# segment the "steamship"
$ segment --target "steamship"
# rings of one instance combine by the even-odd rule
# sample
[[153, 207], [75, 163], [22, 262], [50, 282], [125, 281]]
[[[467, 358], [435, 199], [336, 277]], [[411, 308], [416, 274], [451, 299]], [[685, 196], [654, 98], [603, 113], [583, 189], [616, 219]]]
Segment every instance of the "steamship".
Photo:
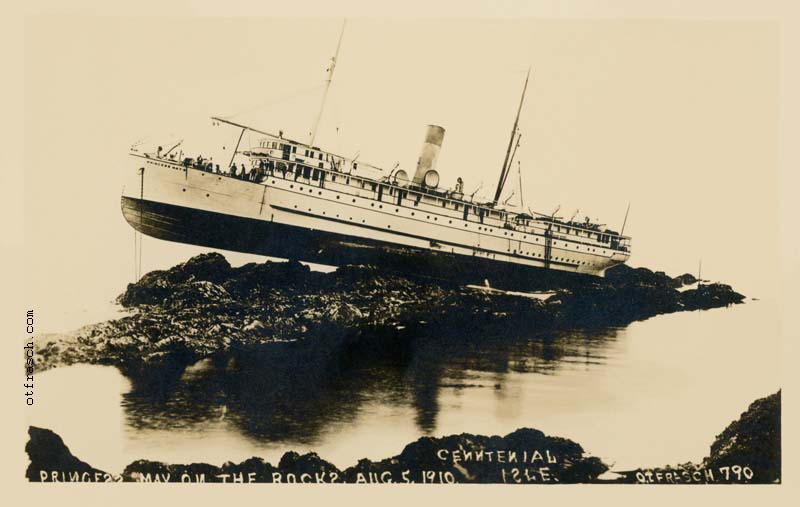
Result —
[[[460, 179], [455, 189], [440, 188], [436, 164], [446, 131], [440, 126], [428, 125], [414, 175], [402, 170], [385, 170], [316, 147], [312, 139], [305, 143], [217, 117], [212, 121], [240, 129], [239, 140], [229, 167], [222, 168], [207, 161], [178, 156], [162, 149], [149, 153], [133, 149], [129, 180], [122, 193], [122, 212], [127, 222], [139, 232], [162, 240], [329, 265], [367, 264], [386, 269], [458, 280], [465, 284], [490, 284], [496, 288], [532, 289], [551, 285], [564, 277], [603, 276], [608, 268], [626, 261], [630, 255], [630, 238], [589, 221], [577, 222], [546, 214], [510, 210], [499, 201], [519, 142], [518, 122], [527, 86], [526, 80], [494, 198], [483, 202], [465, 193]], [[247, 131], [260, 137], [257, 145], [239, 150], [243, 134]], [[327, 80], [330, 85], [336, 59], [334, 55]]]

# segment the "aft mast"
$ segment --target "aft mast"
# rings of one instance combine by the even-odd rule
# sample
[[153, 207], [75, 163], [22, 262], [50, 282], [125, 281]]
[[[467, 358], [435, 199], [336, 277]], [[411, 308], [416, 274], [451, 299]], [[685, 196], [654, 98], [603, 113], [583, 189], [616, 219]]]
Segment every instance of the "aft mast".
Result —
[[310, 135], [309, 145], [313, 146], [319, 123], [322, 115], [334, 72], [345, 27], [347, 21], [343, 21], [341, 30], [335, 53], [331, 60], [331, 63], [328, 69], [328, 74], [320, 108], [312, 129]]
[[509, 160], [517, 133], [518, 123], [529, 79], [530, 71], [529, 67], [526, 77], [518, 110], [512, 130], [509, 143], [502, 168], [500, 177], [493, 201], [493, 205], [496, 205], [499, 200], [501, 194], [510, 168]]

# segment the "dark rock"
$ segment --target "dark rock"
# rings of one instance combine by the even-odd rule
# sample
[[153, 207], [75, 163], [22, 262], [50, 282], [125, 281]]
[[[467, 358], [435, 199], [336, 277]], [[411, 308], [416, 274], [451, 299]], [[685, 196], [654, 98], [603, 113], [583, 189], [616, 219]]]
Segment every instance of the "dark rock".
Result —
[[694, 276], [688, 273], [678, 276], [673, 279], [674, 284], [673, 286], [677, 288], [682, 286], [694, 284], [698, 281]]
[[619, 478], [614, 482], [648, 484], [764, 484], [781, 482], [781, 392], [756, 400], [737, 420], [733, 422], [715, 439], [710, 448], [710, 455], [704, 459], [702, 464], [686, 463], [682, 465], [618, 472]]
[[715, 440], [711, 446], [709, 456], [705, 461], [706, 467], [715, 468], [739, 466], [747, 466], [754, 471], [753, 483], [767, 483], [780, 482], [781, 478], [781, 391], [774, 394], [754, 401], [738, 420], [730, 424]]
[[372, 340], [382, 344], [386, 338], [397, 339], [396, 329], [414, 330], [418, 335], [434, 335], [464, 340], [477, 334], [512, 334], [565, 328], [618, 326], [664, 313], [720, 307], [741, 302], [743, 297], [726, 285], [712, 284], [681, 292], [674, 290], [692, 275], [672, 279], [664, 273], [621, 265], [608, 270], [606, 277], [566, 286], [547, 301], [470, 289], [439, 280], [398, 275], [370, 266], [344, 266], [331, 273], [314, 272], [297, 261], [252, 263], [233, 269], [222, 255], [214, 253], [200, 255], [168, 270], [149, 272], [138, 282], [130, 285], [117, 300], [133, 312], [127, 317], [86, 327], [68, 335], [52, 336], [41, 343], [40, 371], [56, 365], [84, 362], [117, 365], [129, 371], [166, 364], [177, 366], [232, 349], [250, 350], [272, 344], [305, 340], [317, 343], [342, 344]]
[[570, 440], [557, 437], [550, 437], [535, 429], [523, 428], [503, 437], [465, 434], [436, 438], [424, 437], [406, 446], [400, 455], [377, 462], [361, 459], [356, 466], [344, 470], [345, 480], [350, 483], [369, 482], [401, 482], [408, 481], [433, 483], [583, 483], [596, 481], [597, 477], [609, 468], [597, 458], [586, 456], [581, 446]]
[[746, 297], [734, 291], [729, 285], [715, 283], [713, 284], [701, 284], [698, 288], [684, 291], [680, 295], [680, 301], [686, 310], [708, 309], [732, 305], [741, 303]]
[[[292, 451], [284, 453], [277, 468], [257, 457], [238, 463], [227, 462], [220, 467], [204, 463], [170, 464], [139, 459], [128, 465], [121, 475], [112, 479], [128, 482], [212, 482], [235, 483], [261, 482], [300, 483], [372, 483], [376, 482], [554, 484], [594, 482], [608, 467], [597, 458], [586, 456], [580, 445], [568, 439], [546, 436], [539, 430], [524, 428], [503, 437], [464, 434], [438, 438], [425, 437], [406, 446], [400, 455], [377, 462], [363, 459], [343, 472], [314, 453], [302, 455]], [[63, 471], [92, 472], [96, 470], [71, 455], [57, 435], [49, 431], [31, 428], [31, 441], [26, 448], [37, 468], [27, 474], [30, 481], [38, 480], [38, 468]]]
[[95, 468], [75, 457], [64, 443], [60, 436], [49, 430], [31, 426], [28, 431], [29, 439], [25, 448], [31, 462], [26, 471], [26, 478], [32, 482], [105, 482], [113, 480], [111, 475]]

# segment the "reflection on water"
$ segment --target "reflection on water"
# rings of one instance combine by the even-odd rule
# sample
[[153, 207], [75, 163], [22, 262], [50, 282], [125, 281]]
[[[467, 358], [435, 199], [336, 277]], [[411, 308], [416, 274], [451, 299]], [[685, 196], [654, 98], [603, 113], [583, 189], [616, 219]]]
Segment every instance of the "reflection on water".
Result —
[[[280, 343], [259, 352], [235, 351], [223, 358], [207, 359], [186, 368], [163, 369], [159, 374], [119, 381], [123, 377], [113, 368], [77, 366], [41, 374], [42, 391], [63, 392], [62, 409], [37, 413], [32, 422], [62, 432], [76, 456], [116, 471], [132, 459], [144, 458], [178, 462], [203, 461], [218, 464], [257, 455], [276, 461], [285, 450], [312, 451], [344, 468], [362, 457], [378, 459], [397, 454], [405, 444], [423, 435], [465, 433], [504, 434], [524, 426], [575, 439], [590, 452], [621, 468], [700, 460], [715, 436], [754, 399], [778, 390], [778, 323], [773, 305], [758, 302], [727, 309], [662, 316], [621, 329], [563, 332], [514, 337], [471, 336], [387, 341], [378, 345], [349, 344], [333, 346], [305, 343]], [[68, 401], [97, 380], [111, 385], [83, 415], [84, 426], [67, 424], [77, 417]], [[121, 429], [86, 422], [108, 420], [101, 415], [122, 411]], [[95, 445], [102, 439], [115, 443], [111, 448]], [[80, 434], [92, 430], [93, 438]]]
[[591, 332], [577, 330], [520, 337], [461, 337], [457, 339], [422, 338], [409, 340], [399, 352], [396, 345], [387, 351], [357, 344], [319, 350], [314, 344], [280, 343], [258, 352], [235, 351], [223, 358], [206, 359], [185, 369], [161, 370], [155, 381], [152, 376], [133, 381], [132, 389], [123, 396], [128, 425], [139, 430], [201, 430], [206, 425], [225, 420], [243, 434], [258, 440], [289, 440], [313, 445], [331, 422], [348, 423], [354, 420], [365, 402], [374, 401], [392, 405], [407, 405], [415, 411], [415, 423], [422, 434], [435, 432], [442, 388], [457, 391], [476, 388], [502, 390], [505, 374], [510, 372], [531, 374], [556, 375], [560, 369], [603, 364], [608, 341], [616, 339], [616, 329]]

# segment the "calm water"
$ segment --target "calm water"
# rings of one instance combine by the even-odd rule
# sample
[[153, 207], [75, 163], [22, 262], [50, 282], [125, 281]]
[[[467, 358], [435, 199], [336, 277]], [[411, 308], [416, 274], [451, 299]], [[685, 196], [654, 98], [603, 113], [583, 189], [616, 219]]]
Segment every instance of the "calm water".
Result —
[[321, 350], [306, 346], [277, 346], [259, 357], [240, 355], [213, 362], [204, 360], [180, 372], [155, 379], [128, 379], [113, 367], [79, 365], [46, 372], [37, 377], [36, 405], [28, 422], [59, 432], [75, 455], [101, 469], [119, 473], [128, 462], [142, 458], [172, 462], [205, 462], [216, 464], [259, 456], [276, 463], [285, 450], [314, 451], [343, 469], [362, 457], [380, 459], [398, 454], [404, 445], [424, 435], [439, 436], [463, 432], [502, 435], [524, 426], [578, 441], [587, 451], [619, 469], [697, 461], [706, 455], [713, 439], [754, 400], [780, 388], [778, 310], [770, 301], [749, 301], [745, 304], [725, 309], [660, 316], [619, 329], [535, 335], [515, 338], [467, 337], [457, 343], [429, 338], [401, 350]]

